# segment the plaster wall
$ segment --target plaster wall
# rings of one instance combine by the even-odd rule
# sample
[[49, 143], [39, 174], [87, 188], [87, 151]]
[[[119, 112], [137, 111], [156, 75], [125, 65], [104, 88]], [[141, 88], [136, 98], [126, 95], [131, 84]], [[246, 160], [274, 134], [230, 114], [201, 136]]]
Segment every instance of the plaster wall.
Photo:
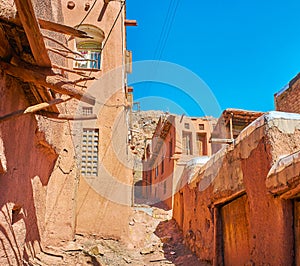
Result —
[[[92, 177], [80, 175], [79, 185], [77, 193], [76, 224], [76, 232], [82, 234], [95, 234], [104, 237], [111, 237], [117, 239], [128, 237], [128, 225], [132, 202], [132, 186], [133, 181], [132, 168], [133, 162], [128, 146], [128, 123], [129, 107], [127, 103], [125, 91], [126, 75], [124, 66], [126, 45], [124, 21], [125, 17], [125, 7], [121, 11], [121, 3], [117, 1], [109, 2], [101, 21], [97, 21], [105, 2], [97, 0], [93, 7], [91, 1], [74, 1], [75, 6], [72, 10], [67, 8], [68, 1], [63, 0], [62, 5], [62, 10], [65, 25], [76, 26], [82, 24], [90, 24], [104, 31], [105, 37], [103, 43], [104, 47], [101, 56], [101, 69], [96, 71], [90, 71], [86, 69], [78, 69], [95, 78], [95, 81], [87, 81], [86, 86], [86, 91], [96, 97], [96, 104], [92, 107], [93, 113], [97, 115], [97, 119], [83, 122], [72, 123], [73, 134], [76, 147], [78, 167], [80, 172], [81, 156], [81, 137], [83, 128], [99, 129], [99, 144], [98, 177]], [[74, 113], [81, 114], [82, 107], [91, 107], [82, 103], [71, 107]], [[67, 43], [70, 49], [76, 50], [75, 39], [68, 39]], [[73, 60], [68, 60], [69, 69], [74, 67]], [[85, 11], [85, 4], [90, 3], [90, 8]], [[69, 73], [71, 79], [76, 77]]]
[[[73, 239], [75, 228], [75, 218], [74, 214], [75, 204], [74, 197], [76, 185], [76, 175], [74, 169], [74, 151], [68, 125], [67, 123], [59, 124], [37, 116], [27, 115], [0, 123], [1, 151], [1, 159], [2, 171], [0, 175], [0, 209], [0, 240], [1, 244], [0, 253], [0, 265], [19, 265], [23, 259], [27, 261], [31, 258], [37, 256], [43, 251], [47, 251], [47, 247], [51, 245], [59, 246], [65, 241]], [[22, 90], [23, 84], [1, 73], [0, 82], [0, 94], [2, 99], [0, 104], [1, 116], [8, 113], [27, 107], [28, 103]]]
[[[269, 171], [274, 163], [284, 152], [291, 153], [299, 150], [299, 120], [280, 118], [269, 119], [265, 116], [257, 120], [245, 129], [238, 138], [236, 144], [223, 148], [217, 153], [203, 166], [195, 177], [175, 195], [173, 216], [182, 229], [186, 244], [198, 255], [200, 259], [217, 265], [236, 265], [240, 263], [232, 248], [235, 244], [239, 249], [239, 253], [243, 255], [246, 264], [292, 265], [294, 258], [293, 215], [293, 207], [292, 202], [275, 197], [270, 193], [265, 183]], [[237, 220], [230, 220], [235, 213], [245, 213], [245, 218], [241, 224]], [[244, 245], [238, 240], [240, 236], [244, 239], [248, 239]], [[246, 200], [241, 200], [242, 196]], [[232, 227], [227, 226], [232, 223]]]

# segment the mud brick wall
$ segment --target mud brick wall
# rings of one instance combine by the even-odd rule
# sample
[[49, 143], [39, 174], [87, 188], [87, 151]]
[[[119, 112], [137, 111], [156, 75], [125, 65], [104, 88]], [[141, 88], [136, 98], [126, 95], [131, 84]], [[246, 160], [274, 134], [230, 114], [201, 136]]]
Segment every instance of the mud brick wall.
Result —
[[289, 112], [296, 113], [300, 113], [300, 84], [299, 75], [297, 75], [289, 84], [288, 88], [284, 91], [280, 93], [278, 93], [274, 95], [275, 105], [276, 110], [279, 111]]
[[266, 184], [266, 179], [271, 168], [280, 158], [284, 154], [290, 154], [300, 149], [300, 120], [266, 116], [260, 118], [253, 124], [244, 130], [237, 139], [235, 145], [225, 147], [212, 157], [208, 162], [194, 177], [192, 181], [187, 184], [175, 195], [173, 216], [182, 229], [186, 245], [202, 260], [217, 265], [291, 265], [295, 262], [294, 231], [293, 202], [274, 195]]

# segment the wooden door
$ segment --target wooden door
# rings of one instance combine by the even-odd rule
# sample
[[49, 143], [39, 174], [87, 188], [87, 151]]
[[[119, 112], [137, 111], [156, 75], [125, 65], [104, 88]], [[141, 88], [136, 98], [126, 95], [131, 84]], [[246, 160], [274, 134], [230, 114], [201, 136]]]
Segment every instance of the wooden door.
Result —
[[249, 241], [249, 212], [247, 196], [245, 195], [225, 205], [221, 209], [222, 229], [223, 251], [223, 255], [224, 265], [244, 265], [250, 260]]

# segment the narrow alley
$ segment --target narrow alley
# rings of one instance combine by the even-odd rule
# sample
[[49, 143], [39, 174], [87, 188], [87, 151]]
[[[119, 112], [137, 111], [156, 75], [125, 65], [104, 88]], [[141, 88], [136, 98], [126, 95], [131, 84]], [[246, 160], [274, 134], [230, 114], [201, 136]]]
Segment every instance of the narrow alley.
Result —
[[130, 265], [134, 266], [149, 265], [157, 266], [162, 265], [202, 266], [211, 265], [199, 261], [195, 255], [184, 245], [182, 235], [175, 221], [171, 217], [171, 211], [166, 211], [156, 207], [151, 207], [147, 205], [143, 205], [135, 207], [129, 223], [130, 237], [127, 241], [120, 241], [113, 238], [89, 237], [77, 234], [74, 241], [68, 242], [63, 250], [52, 250], [49, 246], [48, 254], [41, 258], [37, 258], [28, 265], [82, 265], [109, 266]]

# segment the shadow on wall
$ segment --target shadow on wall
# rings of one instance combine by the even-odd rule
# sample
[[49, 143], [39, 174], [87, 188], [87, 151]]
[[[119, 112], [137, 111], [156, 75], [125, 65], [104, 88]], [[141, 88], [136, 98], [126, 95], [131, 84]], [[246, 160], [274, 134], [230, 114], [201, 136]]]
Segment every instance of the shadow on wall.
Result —
[[171, 220], [163, 221], [159, 223], [154, 233], [160, 238], [163, 245], [164, 256], [167, 261], [171, 262], [175, 265], [186, 266], [207, 266], [212, 264], [208, 262], [199, 261], [196, 255], [194, 254], [184, 245], [182, 233], [174, 219]]
[[140, 180], [134, 184], [134, 204], [136, 205], [140, 205], [147, 204], [147, 200], [148, 199], [144, 198], [143, 193], [143, 184], [142, 180]]
[[37, 131], [37, 122], [31, 117], [24, 117], [13, 120], [0, 124], [0, 132], [4, 145], [4, 150], [6, 161], [6, 171], [0, 175], [0, 265], [23, 265], [23, 262], [35, 257], [36, 253], [41, 250], [41, 233], [44, 229], [46, 188], [48, 181], [57, 159], [57, 155], [50, 147], [45, 146], [45, 142], [41, 133]]
[[168, 211], [170, 210], [170, 207], [165, 204], [164, 202], [156, 198], [153, 198], [149, 195], [144, 196], [143, 189], [144, 189], [142, 180], [139, 181], [135, 183], [133, 188], [134, 190], [134, 204], [135, 206], [140, 205], [147, 205]]

